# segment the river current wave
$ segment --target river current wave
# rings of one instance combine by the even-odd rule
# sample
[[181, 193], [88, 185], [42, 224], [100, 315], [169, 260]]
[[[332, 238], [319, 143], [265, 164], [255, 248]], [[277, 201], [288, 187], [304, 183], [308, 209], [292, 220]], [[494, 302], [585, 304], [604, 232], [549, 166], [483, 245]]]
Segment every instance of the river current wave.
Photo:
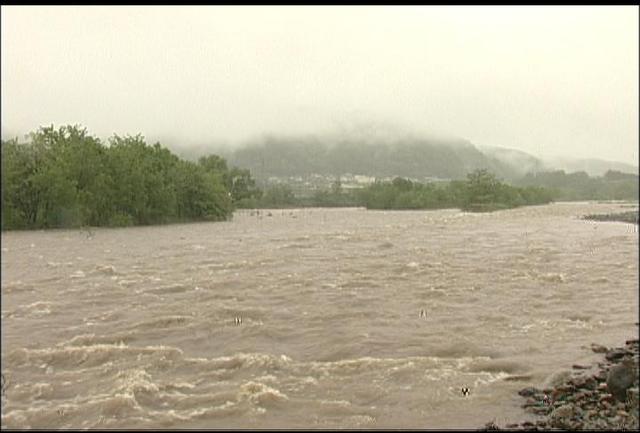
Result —
[[12, 428], [477, 428], [490, 419], [519, 421], [524, 417], [516, 391], [527, 385], [540, 385], [576, 362], [595, 359], [589, 344], [616, 345], [638, 334], [638, 234], [636, 225], [582, 220], [584, 214], [619, 212], [623, 205], [614, 203], [560, 203], [481, 214], [456, 211], [369, 211], [362, 209], [300, 209], [263, 212], [237, 211], [231, 221], [117, 229], [94, 228], [90, 237], [78, 229], [2, 233], [2, 372], [6, 381], [2, 398], [2, 427]]

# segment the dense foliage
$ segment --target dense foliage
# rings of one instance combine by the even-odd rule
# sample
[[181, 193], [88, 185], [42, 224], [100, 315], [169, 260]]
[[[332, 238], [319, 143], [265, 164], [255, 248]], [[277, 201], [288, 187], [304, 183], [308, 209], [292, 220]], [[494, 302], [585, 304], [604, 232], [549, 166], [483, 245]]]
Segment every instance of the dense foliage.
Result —
[[182, 160], [158, 143], [149, 146], [140, 135], [121, 137], [115, 134], [105, 145], [78, 126], [63, 126], [57, 129], [50, 127], [43, 127], [29, 135], [27, 143], [19, 143], [16, 139], [2, 142], [2, 229], [18, 229], [93, 226], [120, 226], [194, 220], [224, 220], [230, 217], [236, 204], [260, 194], [248, 171], [235, 168], [228, 169], [225, 160], [214, 155], [201, 158], [197, 163]]
[[566, 173], [562, 170], [545, 172], [529, 173], [516, 183], [522, 186], [535, 186], [550, 189], [555, 200], [571, 201], [576, 200], [638, 200], [639, 194], [639, 175], [610, 170], [600, 177], [591, 177], [585, 172]]
[[517, 188], [501, 182], [492, 174], [483, 168], [468, 174], [466, 180], [460, 180], [437, 184], [433, 183], [422, 184], [398, 177], [391, 182], [377, 182], [359, 193], [363, 205], [371, 209], [429, 209], [453, 207], [471, 211], [487, 211], [512, 208], [517, 206], [549, 203], [551, 199], [550, 193], [542, 188], [535, 187]]
[[468, 174], [466, 180], [459, 180], [444, 182], [421, 183], [398, 177], [389, 182], [378, 181], [367, 187], [344, 191], [338, 178], [329, 190], [321, 190], [309, 197], [296, 197], [289, 186], [281, 184], [268, 188], [262, 198], [253, 202], [254, 207], [270, 208], [314, 206], [324, 207], [361, 206], [370, 209], [425, 209], [458, 208], [469, 211], [489, 211], [512, 208], [525, 205], [533, 205], [549, 203], [552, 199], [550, 191], [539, 187], [515, 187], [501, 182], [491, 173], [485, 169], [480, 169]]

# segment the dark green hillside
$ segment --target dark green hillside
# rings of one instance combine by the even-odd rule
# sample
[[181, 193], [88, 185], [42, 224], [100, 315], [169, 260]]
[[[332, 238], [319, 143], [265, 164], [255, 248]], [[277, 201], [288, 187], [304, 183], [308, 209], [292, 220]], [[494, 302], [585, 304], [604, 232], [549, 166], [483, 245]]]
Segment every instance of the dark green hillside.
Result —
[[271, 136], [230, 152], [226, 155], [231, 164], [248, 169], [258, 178], [316, 175], [337, 176], [348, 173], [378, 177], [387, 177], [400, 176], [419, 179], [429, 178], [462, 179], [470, 172], [477, 169], [487, 169], [501, 177], [510, 179], [517, 175], [516, 170], [497, 159], [488, 157], [466, 141], [440, 141], [424, 139], [402, 139], [392, 142], [361, 142], [356, 140], [346, 139], [335, 142], [324, 141], [316, 137], [275, 137]]

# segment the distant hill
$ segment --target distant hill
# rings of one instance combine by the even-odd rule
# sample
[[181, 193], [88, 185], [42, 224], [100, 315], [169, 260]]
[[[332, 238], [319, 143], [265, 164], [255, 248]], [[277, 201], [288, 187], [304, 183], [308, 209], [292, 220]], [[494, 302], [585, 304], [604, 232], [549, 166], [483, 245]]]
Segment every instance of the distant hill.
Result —
[[517, 171], [519, 175], [524, 175], [529, 172], [536, 172], [548, 170], [552, 170], [554, 167], [547, 165], [540, 159], [532, 155], [522, 151], [503, 147], [483, 146], [478, 146], [479, 149], [486, 155], [494, 158], [510, 166]]
[[426, 178], [457, 179], [465, 178], [467, 173], [479, 168], [487, 168], [498, 176], [510, 179], [519, 175], [520, 171], [496, 158], [486, 155], [466, 140], [425, 139], [407, 138], [383, 141], [368, 140], [364, 142], [356, 139], [322, 139], [314, 136], [300, 137], [279, 137], [271, 136], [249, 144], [241, 148], [221, 152], [231, 165], [249, 169], [256, 178], [263, 179], [273, 176], [279, 177], [318, 174], [326, 176], [336, 176], [348, 173], [377, 177], [403, 176], [421, 180]]
[[638, 174], [638, 167], [629, 164], [593, 159], [575, 159], [567, 158], [541, 159], [523, 151], [502, 147], [476, 146], [466, 140], [453, 138], [404, 136], [387, 137], [346, 134], [330, 136], [284, 136], [270, 135], [245, 143], [241, 147], [195, 145], [187, 147], [174, 147], [176, 153], [185, 158], [193, 160], [202, 155], [215, 152], [226, 159], [230, 165], [248, 169], [257, 180], [264, 180], [274, 177], [308, 176], [314, 174], [331, 177], [347, 174], [384, 178], [399, 176], [412, 178], [421, 181], [432, 178], [447, 179], [464, 179], [469, 172], [484, 167], [506, 181], [514, 181], [531, 172], [562, 170], [568, 173], [584, 171], [591, 176], [602, 176], [608, 170]]

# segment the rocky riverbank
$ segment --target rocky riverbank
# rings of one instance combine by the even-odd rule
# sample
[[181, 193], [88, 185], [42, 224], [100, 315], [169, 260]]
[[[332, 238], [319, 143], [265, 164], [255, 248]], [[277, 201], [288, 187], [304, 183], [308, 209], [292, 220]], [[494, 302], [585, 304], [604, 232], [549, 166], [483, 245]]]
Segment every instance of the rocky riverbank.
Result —
[[500, 426], [491, 421], [479, 430], [631, 430], [637, 431], [639, 427], [638, 376], [639, 354], [638, 338], [627, 340], [624, 347], [612, 348], [592, 344], [591, 348], [594, 352], [603, 354], [603, 360], [592, 366], [572, 365], [574, 373], [555, 386], [543, 389], [528, 387], [518, 392], [525, 400], [522, 407], [539, 419], [534, 421], [528, 421]]
[[625, 222], [634, 224], [638, 224], [638, 210], [634, 211], [630, 211], [618, 213], [604, 214], [592, 214], [584, 216], [583, 219], [587, 220], [604, 221], [612, 221]]

